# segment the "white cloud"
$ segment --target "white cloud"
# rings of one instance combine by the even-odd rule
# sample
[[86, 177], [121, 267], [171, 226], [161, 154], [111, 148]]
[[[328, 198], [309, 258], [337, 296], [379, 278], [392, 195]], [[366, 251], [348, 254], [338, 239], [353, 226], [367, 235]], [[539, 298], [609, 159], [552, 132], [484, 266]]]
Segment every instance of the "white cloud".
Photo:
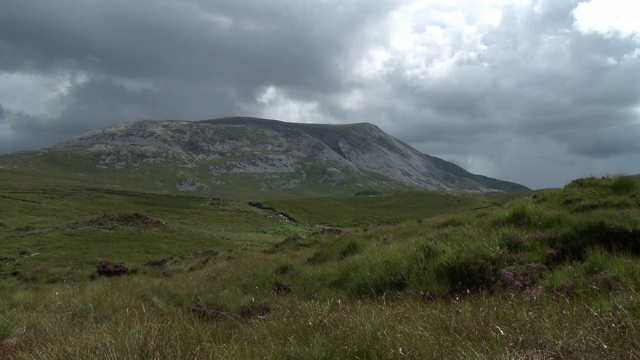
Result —
[[343, 109], [356, 110], [361, 108], [366, 105], [365, 96], [367, 96], [364, 91], [360, 89], [353, 89], [347, 93], [337, 96], [337, 101]]
[[405, 76], [406, 80], [423, 82], [427, 85], [436, 79], [446, 78], [455, 66], [478, 62], [487, 48], [484, 42], [484, 33], [500, 24], [503, 16], [503, 5], [522, 5], [523, 1], [492, 1], [486, 2], [460, 1], [456, 2], [444, 1], [414, 1], [397, 9], [388, 16], [386, 28], [389, 32], [388, 41], [384, 46], [387, 55], [387, 70], [392, 65]]
[[636, 48], [631, 52], [627, 54], [625, 54], [622, 58], [623, 61], [628, 62], [639, 62], [640, 60], [640, 48]]
[[255, 98], [259, 105], [257, 107], [250, 105], [244, 105], [245, 112], [254, 113], [258, 113], [260, 117], [291, 122], [308, 123], [315, 123], [330, 122], [327, 118], [320, 113], [317, 102], [310, 102], [292, 99], [283, 91], [273, 86], [268, 86]]
[[364, 78], [370, 79], [384, 75], [389, 71], [388, 65], [387, 65], [391, 55], [388, 51], [382, 48], [374, 48], [366, 52], [364, 58], [360, 63], [356, 65], [355, 73]]
[[573, 12], [575, 28], [584, 33], [599, 33], [608, 36], [632, 36], [640, 33], [640, 21], [638, 21], [640, 10], [640, 3], [636, 0], [592, 0], [588, 2], [581, 2]]
[[59, 115], [63, 108], [58, 99], [67, 94], [74, 81], [69, 75], [57, 76], [46, 76], [34, 74], [20, 73], [6, 73], [0, 73], [0, 98], [2, 106], [7, 110], [26, 114], [32, 116], [46, 117], [51, 118]]

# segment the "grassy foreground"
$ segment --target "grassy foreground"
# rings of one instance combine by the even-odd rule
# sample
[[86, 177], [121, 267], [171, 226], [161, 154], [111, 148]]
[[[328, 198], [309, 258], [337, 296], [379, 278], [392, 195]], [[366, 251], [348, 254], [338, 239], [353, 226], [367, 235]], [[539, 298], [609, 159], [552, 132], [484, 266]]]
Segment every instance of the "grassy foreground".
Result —
[[341, 358], [382, 359], [391, 358], [580, 359], [640, 359], [640, 182], [632, 177], [578, 179], [562, 189], [516, 195], [487, 197], [455, 197], [443, 194], [401, 194], [369, 198], [304, 199], [247, 204], [229, 201], [71, 187], [8, 185], [0, 187], [0, 359], [80, 359]]

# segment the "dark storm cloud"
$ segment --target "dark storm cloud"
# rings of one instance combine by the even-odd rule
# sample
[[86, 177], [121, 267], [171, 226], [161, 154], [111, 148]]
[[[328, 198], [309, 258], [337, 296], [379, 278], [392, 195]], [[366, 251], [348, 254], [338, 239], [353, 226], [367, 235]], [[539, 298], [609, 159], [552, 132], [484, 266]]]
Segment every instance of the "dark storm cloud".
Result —
[[40, 119], [23, 113], [17, 113], [5, 110], [3, 116], [0, 116], [0, 154], [18, 150], [31, 149], [40, 145], [24, 147], [19, 145], [25, 144], [29, 145], [34, 144], [45, 144], [64, 140], [69, 134], [61, 134], [56, 131], [51, 132], [49, 127], [45, 126], [40, 126]]
[[[132, 89], [108, 79], [88, 81], [73, 88], [65, 99], [65, 109], [60, 116], [62, 124], [78, 124], [84, 120], [84, 131], [95, 129], [97, 123], [105, 127], [113, 117], [128, 119], [157, 118], [178, 119], [206, 119], [213, 109], [221, 114], [233, 114], [236, 110], [233, 106], [233, 102], [229, 95], [216, 89], [182, 87], [183, 83], [172, 86], [162, 87], [157, 89], [147, 88]], [[170, 99], [170, 101], [158, 103], [160, 99]]]
[[[351, 57], [359, 48], [357, 37], [372, 18], [386, 14], [387, 5], [380, 1], [354, 2], [342, 4], [275, 1], [266, 6], [260, 1], [135, 1], [66, 1], [54, 3], [27, 0], [19, 2], [3, 1], [0, 17], [0, 72], [50, 75], [73, 74], [87, 81], [76, 81], [58, 100], [65, 108], [55, 119], [39, 122], [38, 127], [52, 127], [69, 134], [143, 117], [149, 118], [203, 119], [238, 114], [240, 102], [253, 102], [264, 86], [275, 85], [293, 90], [300, 96], [314, 97], [340, 87], [341, 72], [348, 71]], [[32, 125], [20, 127], [26, 132]]]
[[[422, 151], [454, 161], [470, 170], [534, 186], [561, 185], [562, 181], [619, 167], [619, 172], [640, 172], [640, 163], [628, 165], [640, 152], [637, 140], [640, 123], [640, 35], [577, 30], [575, 10], [580, 1], [515, 1], [501, 6], [494, 2], [454, 1], [290, 1], [175, 0], [105, 1], [68, 0], [56, 2], [0, 0], [0, 152], [45, 146], [84, 131], [142, 118], [199, 120], [232, 115], [273, 116], [285, 121], [372, 122]], [[501, 15], [496, 22], [490, 19], [497, 9]], [[547, 172], [554, 175], [545, 179], [539, 174]]]
[[0, 32], [4, 46], [11, 49], [9, 59], [4, 62], [8, 69], [32, 69], [38, 71], [55, 71], [64, 67], [112, 76], [158, 80], [171, 79], [194, 82], [216, 82], [231, 86], [254, 86], [276, 81], [289, 86], [311, 86], [330, 87], [337, 83], [336, 70], [349, 52], [357, 51], [358, 44], [353, 37], [358, 34], [358, 29], [379, 11], [385, 11], [374, 2], [363, 2], [344, 5], [326, 3], [273, 1], [266, 6], [260, 1], [223, 1], [207, 2], [185, 1], [66, 1], [42, 5], [41, 1], [27, 0], [8, 4], [0, 16]]

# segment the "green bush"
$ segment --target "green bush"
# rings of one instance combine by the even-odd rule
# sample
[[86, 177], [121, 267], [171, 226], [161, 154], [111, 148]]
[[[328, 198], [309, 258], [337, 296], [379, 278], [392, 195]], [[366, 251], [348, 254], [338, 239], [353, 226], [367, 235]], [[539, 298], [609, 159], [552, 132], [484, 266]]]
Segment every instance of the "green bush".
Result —
[[450, 293], [460, 293], [469, 291], [484, 290], [490, 289], [497, 280], [498, 269], [494, 258], [477, 254], [461, 254], [441, 264], [437, 271], [437, 277], [446, 283], [449, 289]]
[[536, 286], [545, 275], [547, 269], [544, 265], [535, 263], [529, 264], [514, 264], [500, 270], [500, 281], [504, 286], [519, 289], [529, 289]]
[[634, 229], [629, 230], [615, 225], [610, 225], [603, 220], [592, 222], [586, 222], [578, 223], [568, 229], [557, 237], [550, 240], [550, 245], [554, 248], [560, 251], [561, 257], [569, 259], [583, 261], [588, 250], [594, 248], [599, 248], [609, 252], [619, 252], [640, 255], [640, 229]]
[[611, 190], [616, 194], [627, 194], [635, 190], [637, 186], [637, 182], [633, 178], [624, 176], [619, 176], [614, 179], [610, 185]]

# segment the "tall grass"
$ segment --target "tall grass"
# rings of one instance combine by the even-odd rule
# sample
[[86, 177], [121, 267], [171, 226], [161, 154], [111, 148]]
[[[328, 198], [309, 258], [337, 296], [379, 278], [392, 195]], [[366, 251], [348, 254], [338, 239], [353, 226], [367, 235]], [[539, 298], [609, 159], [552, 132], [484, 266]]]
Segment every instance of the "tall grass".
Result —
[[[125, 281], [99, 281], [81, 289], [56, 287], [37, 308], [47, 316], [37, 316], [27, 308], [20, 307], [14, 311], [26, 327], [26, 331], [17, 335], [16, 345], [2, 354], [9, 358], [44, 359], [129, 358], [133, 359], [166, 358], [313, 358], [482, 358], [626, 358], [640, 355], [638, 299], [624, 294], [609, 296], [596, 295], [577, 302], [554, 297], [534, 299], [525, 294], [470, 295], [463, 299], [447, 298], [425, 302], [421, 297], [390, 295], [382, 299], [357, 299], [341, 297], [326, 299], [302, 299], [294, 295], [290, 297], [270, 296], [271, 312], [262, 317], [244, 318], [231, 312], [221, 317], [204, 319], [182, 307], [162, 308], [138, 299], [140, 292], [162, 292], [154, 285], [135, 290]], [[113, 293], [110, 300], [99, 300], [97, 295], [103, 292]], [[54, 296], [61, 297], [63, 301], [55, 301]]]
[[[167, 262], [137, 263], [138, 273], [115, 277], [89, 276], [93, 267], [79, 267], [83, 276], [50, 282], [43, 278], [28, 279], [7, 273], [0, 281], [0, 357], [10, 359], [86, 359], [247, 358], [276, 359], [377, 358], [592, 359], [640, 358], [640, 267], [636, 247], [640, 240], [640, 197], [636, 186], [622, 196], [610, 187], [614, 180], [608, 178], [579, 180], [560, 190], [537, 193], [503, 206], [385, 225], [330, 230], [300, 225], [297, 237], [285, 230], [264, 243], [252, 242], [257, 227], [248, 226], [247, 238], [228, 241], [237, 245], [229, 252], [224, 243], [210, 243], [217, 253], [204, 258], [195, 253], [163, 256]], [[249, 220], [262, 212], [234, 203], [238, 217], [250, 210]], [[198, 242], [197, 225], [184, 218], [183, 225]], [[139, 231], [138, 240], [170, 230]], [[210, 236], [216, 229], [210, 222], [207, 232]], [[253, 245], [245, 250], [235, 242]], [[176, 247], [166, 247], [172, 254]]]

